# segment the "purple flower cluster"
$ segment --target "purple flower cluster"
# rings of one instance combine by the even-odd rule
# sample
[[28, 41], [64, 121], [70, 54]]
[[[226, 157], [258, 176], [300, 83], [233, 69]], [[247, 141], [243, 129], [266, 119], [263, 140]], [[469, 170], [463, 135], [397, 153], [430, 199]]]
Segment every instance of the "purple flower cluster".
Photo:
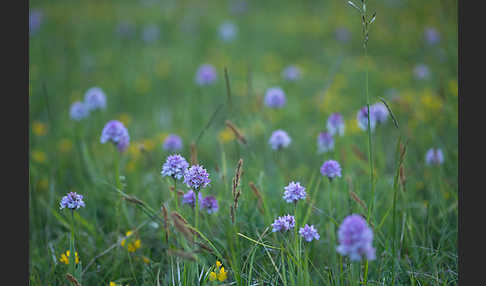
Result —
[[196, 198], [195, 194], [193, 190], [189, 190], [188, 192], [184, 194], [182, 200], [182, 204], [187, 204], [191, 206], [192, 207], [194, 207]]
[[320, 236], [317, 231], [312, 224], [311, 226], [310, 226], [306, 224], [305, 226], [299, 229], [299, 234], [308, 242], [312, 241], [314, 239], [319, 240]]
[[320, 171], [322, 175], [328, 177], [330, 181], [336, 177], [341, 177], [341, 169], [340, 165], [337, 161], [333, 160], [327, 160], [329, 161], [325, 161], [321, 167]]
[[290, 81], [295, 81], [301, 78], [301, 73], [300, 69], [297, 66], [291, 65], [292, 66], [287, 66], [282, 72], [282, 76], [285, 80]]
[[219, 207], [218, 208], [218, 203], [215, 197], [213, 196], [209, 196], [203, 197], [201, 193], [198, 194], [199, 204], [199, 208], [202, 210], [206, 210], [208, 214], [210, 214], [218, 211]]
[[[357, 118], [358, 126], [359, 128], [365, 131], [368, 129], [368, 110], [367, 106], [365, 106], [360, 109], [357, 114]], [[372, 110], [371, 106], [370, 105], [370, 119], [369, 117], [371, 130], [372, 132], [375, 128], [376, 124], [376, 119]]]
[[202, 166], [198, 165], [194, 165], [184, 171], [184, 181], [183, 181], [188, 187], [193, 189], [197, 191], [202, 188], [204, 188], [212, 181], [209, 179], [209, 175], [207, 171]]
[[440, 42], [440, 35], [436, 28], [431, 27], [427, 27], [424, 32], [424, 36], [426, 41], [429, 45], [434, 45]]
[[122, 152], [126, 150], [129, 144], [130, 139], [128, 131], [124, 125], [120, 121], [116, 120], [111, 120], [104, 126], [100, 140], [101, 143], [103, 144], [110, 141], [116, 146], [119, 152]]
[[320, 132], [317, 138], [318, 153], [324, 153], [330, 151], [334, 149], [334, 140], [332, 134], [329, 132]]
[[39, 28], [42, 22], [44, 16], [42, 11], [37, 9], [31, 9], [29, 13], [29, 33], [30, 35], [34, 35]]
[[169, 134], [165, 139], [163, 145], [164, 150], [172, 152], [176, 151], [181, 150], [183, 146], [182, 144], [182, 140], [178, 135], [174, 134]]
[[75, 210], [81, 207], [85, 207], [85, 204], [83, 200], [83, 195], [78, 194], [75, 192], [69, 192], [66, 196], [62, 197], [60, 204], [60, 209], [69, 208], [67, 209]]
[[386, 106], [381, 102], [378, 102], [370, 106], [370, 111], [377, 123], [382, 123], [386, 122], [387, 118], [388, 118], [389, 112]]
[[283, 199], [287, 201], [285, 202], [291, 203], [295, 203], [299, 200], [304, 200], [306, 197], [305, 187], [301, 186], [299, 182], [296, 183], [292, 181], [292, 182], [288, 183], [290, 184], [284, 188], [284, 194]]
[[329, 117], [327, 121], [327, 128], [329, 132], [333, 135], [339, 134], [340, 136], [344, 136], [345, 126], [344, 121], [342, 115], [338, 113], [334, 113], [329, 116]]
[[163, 177], [168, 176], [178, 180], [182, 179], [186, 170], [189, 166], [189, 164], [184, 157], [181, 156], [177, 154], [175, 154], [167, 157], [166, 162], [163, 164], [161, 173]]
[[375, 260], [375, 250], [372, 246], [373, 236], [373, 232], [368, 226], [366, 220], [359, 215], [353, 214], [346, 217], [340, 226], [338, 232], [339, 245], [336, 251], [342, 255], [348, 255], [351, 261], [360, 261], [363, 255], [368, 260]]
[[289, 215], [285, 215], [285, 216], [278, 217], [271, 226], [272, 226], [273, 229], [272, 232], [282, 231], [287, 231], [295, 227], [295, 220], [294, 216]]
[[238, 30], [237, 26], [234, 23], [227, 21], [223, 23], [222, 23], [219, 28], [218, 30], [219, 36], [222, 40], [226, 42], [230, 42], [234, 40], [236, 38]]
[[430, 72], [429, 67], [423, 64], [417, 64], [414, 69], [413, 72], [416, 79], [421, 80], [427, 79], [430, 76]]
[[444, 160], [444, 156], [442, 150], [439, 148], [432, 148], [428, 150], [426, 154], [426, 164], [429, 165], [438, 165], [442, 164]]
[[79, 101], [77, 101], [73, 103], [70, 108], [70, 116], [72, 120], [79, 121], [85, 118], [89, 115], [89, 111], [84, 103]]
[[280, 129], [273, 132], [268, 142], [272, 147], [272, 149], [277, 150], [288, 147], [291, 142], [291, 139], [287, 133], [283, 130], [280, 130]]
[[106, 96], [102, 89], [98, 87], [91, 87], [93, 88], [88, 89], [85, 95], [84, 99], [84, 103], [88, 111], [96, 110], [97, 109], [105, 109], [106, 107]]
[[208, 64], [202, 64], [197, 71], [195, 80], [197, 84], [202, 86], [204, 85], [208, 85], [212, 84], [216, 81], [217, 77], [216, 69], [212, 65]]
[[286, 102], [286, 96], [283, 90], [279, 87], [271, 87], [273, 88], [268, 88], [266, 92], [264, 101], [265, 105], [271, 108], [281, 108], [285, 106]]

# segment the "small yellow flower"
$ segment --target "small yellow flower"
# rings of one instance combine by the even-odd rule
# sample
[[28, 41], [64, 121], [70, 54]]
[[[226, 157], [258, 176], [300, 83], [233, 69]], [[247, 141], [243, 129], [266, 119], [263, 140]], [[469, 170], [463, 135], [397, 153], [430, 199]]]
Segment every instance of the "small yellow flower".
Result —
[[144, 256], [142, 256], [142, 261], [143, 259], [144, 263], [149, 264], [150, 263], [150, 259]]
[[220, 282], [222, 282], [226, 280], [227, 278], [227, 273], [224, 268], [225, 267], [221, 267], [221, 268], [219, 272], [217, 277]]
[[222, 143], [226, 143], [231, 141], [235, 139], [235, 135], [234, 134], [229, 128], [226, 128], [220, 132], [218, 137], [219, 139]]
[[[140, 239], [136, 239], [134, 242], [128, 241], [130, 242], [126, 242], [126, 239], [123, 239], [120, 244], [125, 247], [125, 244], [127, 249], [130, 252], [134, 252], [141, 247], [141, 241]], [[126, 236], [130, 236], [133, 232], [131, 231], [127, 231]], [[130, 241], [130, 238], [129, 239]]]
[[210, 272], [209, 276], [209, 280], [211, 281], [215, 281], [217, 278], [217, 274], [214, 272]]
[[220, 261], [216, 261], [216, 265], [218, 269], [222, 266], [222, 263]]
[[39, 136], [43, 136], [47, 134], [47, 129], [46, 125], [40, 122], [34, 122], [32, 125], [32, 130], [35, 135]]
[[109, 286], [117, 286], [117, 284], [115, 282], [111, 281], [109, 282]]
[[[67, 265], [69, 264], [69, 260], [70, 252], [68, 249], [65, 254], [63, 253], [62, 253], [60, 258], [59, 261], [66, 264]], [[75, 263], [77, 264], [79, 263], [79, 259], [78, 254], [79, 253], [75, 252]]]
[[128, 126], [132, 121], [132, 119], [130, 115], [126, 113], [122, 113], [118, 115], [118, 120], [124, 124], [126, 126]]
[[73, 144], [72, 144], [71, 140], [67, 139], [68, 138], [64, 138], [60, 140], [58, 144], [58, 149], [61, 153], [65, 153], [69, 152], [72, 148]]
[[32, 150], [32, 158], [35, 162], [39, 163], [43, 163], [46, 162], [47, 158], [46, 154], [43, 152], [38, 150], [34, 150], [33, 152]]

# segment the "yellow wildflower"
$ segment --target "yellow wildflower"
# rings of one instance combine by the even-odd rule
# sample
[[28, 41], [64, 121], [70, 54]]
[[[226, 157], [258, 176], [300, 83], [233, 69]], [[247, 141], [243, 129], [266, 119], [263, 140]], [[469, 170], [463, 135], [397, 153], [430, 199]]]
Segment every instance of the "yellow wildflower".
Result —
[[69, 152], [72, 148], [73, 145], [70, 139], [64, 138], [60, 140], [58, 144], [58, 148], [61, 153], [65, 153]]
[[219, 140], [223, 143], [226, 143], [231, 141], [235, 139], [235, 135], [234, 134], [229, 128], [225, 128], [220, 132], [218, 136]]
[[47, 133], [47, 129], [46, 125], [40, 122], [34, 122], [32, 125], [32, 131], [35, 135], [39, 136], [43, 136]]
[[226, 280], [227, 278], [227, 273], [224, 268], [225, 267], [221, 267], [221, 268], [218, 274], [218, 277], [217, 277], [220, 282], [222, 282]]
[[35, 162], [40, 163], [44, 163], [47, 159], [47, 157], [45, 153], [43, 152], [38, 150], [34, 150], [33, 152], [32, 150], [32, 158]]
[[[123, 239], [120, 244], [122, 245], [120, 246], [126, 247], [129, 252], [134, 252], [141, 247], [141, 240], [139, 239], [134, 240], [136, 241], [128, 241], [127, 243], [126, 239]], [[126, 236], [130, 236], [133, 232], [131, 231], [127, 231], [126, 234]], [[128, 238], [129, 240], [131, 239], [129, 238]]]
[[215, 281], [217, 278], [217, 274], [214, 272], [210, 272], [209, 276], [209, 280], [211, 281]]
[[126, 113], [122, 113], [118, 115], [118, 120], [124, 124], [126, 126], [127, 126], [131, 123], [132, 119], [130, 115]]
[[216, 261], [216, 265], [218, 269], [222, 266], [222, 263], [220, 261]]
[[116, 283], [112, 281], [110, 281], [109, 284], [109, 286], [116, 286]]
[[149, 264], [150, 263], [150, 259], [144, 256], [142, 256], [142, 261], [143, 259], [144, 263]]
[[227, 278], [227, 272], [220, 261], [216, 261], [216, 267], [215, 271], [210, 272], [209, 276], [209, 280], [211, 281], [215, 281], [216, 279], [221, 282], [225, 281]]
[[[66, 253], [62, 253], [60, 258], [59, 261], [66, 264], [67, 265], [69, 264], [69, 260], [70, 252], [71, 251], [67, 250]], [[79, 259], [78, 254], [79, 253], [75, 252], [75, 263], [77, 264], [79, 263]]]

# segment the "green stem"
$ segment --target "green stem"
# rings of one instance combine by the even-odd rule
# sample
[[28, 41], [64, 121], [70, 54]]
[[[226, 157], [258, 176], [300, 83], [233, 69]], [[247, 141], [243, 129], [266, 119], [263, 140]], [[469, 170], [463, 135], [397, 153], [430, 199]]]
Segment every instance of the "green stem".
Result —
[[75, 240], [74, 233], [74, 210], [71, 209], [71, 229], [70, 242], [70, 246], [69, 251], [70, 251], [68, 259], [69, 265], [69, 270], [70, 272], [74, 277], [75, 273], [75, 253], [74, 238]]

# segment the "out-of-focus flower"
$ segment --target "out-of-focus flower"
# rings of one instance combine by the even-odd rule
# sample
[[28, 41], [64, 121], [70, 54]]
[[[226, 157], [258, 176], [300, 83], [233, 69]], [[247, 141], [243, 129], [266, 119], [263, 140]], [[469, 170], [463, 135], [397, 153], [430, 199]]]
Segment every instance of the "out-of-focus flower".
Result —
[[226, 143], [231, 141], [235, 139], [235, 135], [234, 132], [227, 127], [226, 127], [218, 134], [218, 138], [222, 143]]
[[88, 89], [85, 95], [84, 99], [84, 103], [88, 111], [90, 111], [98, 109], [105, 109], [106, 107], [106, 96], [102, 89], [99, 87], [93, 87], [89, 89]]
[[42, 11], [38, 9], [31, 9], [29, 12], [29, 33], [30, 35], [34, 35], [40, 27], [41, 24], [44, 16]]
[[129, 144], [130, 139], [128, 131], [124, 125], [120, 121], [116, 120], [111, 120], [104, 126], [100, 140], [101, 143], [103, 144], [110, 141], [116, 146], [119, 152], [122, 152], [126, 150]]
[[209, 175], [207, 171], [203, 167], [203, 166], [198, 165], [194, 165], [185, 170], [184, 177], [184, 181], [183, 181], [188, 187], [193, 189], [197, 191], [202, 188], [204, 188], [212, 181], [209, 179]]
[[233, 23], [229, 21], [226, 21], [220, 25], [218, 30], [219, 36], [222, 40], [226, 42], [230, 42], [234, 40], [236, 38], [238, 31], [238, 27]]
[[320, 236], [317, 231], [312, 224], [311, 226], [310, 226], [306, 224], [305, 226], [299, 229], [299, 234], [308, 242], [312, 241], [314, 239], [319, 240]]
[[444, 156], [442, 150], [439, 148], [432, 148], [428, 150], [426, 154], [426, 164], [429, 165], [438, 165], [442, 164], [444, 160]]
[[351, 261], [360, 261], [363, 256], [366, 256], [367, 260], [375, 260], [375, 250], [372, 246], [373, 236], [373, 232], [368, 226], [366, 220], [359, 215], [353, 214], [346, 217], [340, 226], [338, 232], [339, 245], [337, 248], [338, 253], [349, 256]]
[[330, 181], [336, 177], [341, 177], [341, 169], [340, 165], [337, 161], [333, 160], [327, 160], [329, 161], [325, 161], [321, 167], [320, 171], [322, 175], [328, 177]]
[[372, 115], [372, 117], [374, 117], [377, 123], [382, 123], [386, 122], [387, 118], [388, 118], [389, 112], [386, 106], [381, 102], [378, 102], [370, 106], [370, 111]]
[[[66, 253], [62, 253], [60, 257], [59, 261], [66, 264], [67, 266], [69, 263], [70, 251], [68, 250], [67, 249]], [[79, 253], [75, 252], [75, 264], [77, 264], [79, 263], [79, 259], [78, 254]]]
[[426, 41], [429, 45], [434, 45], [440, 42], [440, 35], [436, 28], [432, 27], [426, 27], [424, 33], [424, 37]]
[[332, 151], [334, 148], [334, 140], [332, 134], [329, 132], [320, 132], [317, 138], [318, 153], [324, 153], [330, 151]]
[[[366, 131], [368, 128], [368, 108], [365, 106], [360, 109], [357, 114], [357, 119], [358, 127], [362, 130]], [[375, 128], [376, 124], [376, 119], [373, 114], [371, 106], [370, 107], [370, 116], [369, 116], [371, 130], [372, 132]]]
[[286, 102], [286, 96], [283, 90], [279, 87], [271, 87], [273, 88], [268, 88], [266, 92], [264, 102], [266, 106], [273, 108], [281, 108], [285, 106]]
[[201, 193], [199, 193], [198, 196], [199, 204], [199, 208], [202, 210], [206, 210], [208, 214], [210, 214], [218, 211], [219, 208], [218, 203], [215, 197], [213, 196], [209, 196], [203, 197]]
[[305, 187], [301, 186], [299, 182], [293, 182], [293, 181], [289, 183], [289, 185], [284, 188], [284, 194], [283, 198], [286, 202], [291, 203], [295, 203], [299, 200], [304, 200], [306, 197]]
[[46, 162], [47, 158], [46, 154], [42, 151], [37, 150], [33, 150], [31, 154], [33, 161], [38, 163], [42, 163]]
[[69, 208], [67, 209], [75, 210], [80, 208], [81, 207], [85, 207], [85, 203], [83, 200], [83, 195], [78, 194], [75, 192], [71, 192], [66, 195], [67, 196], [62, 197], [60, 204], [60, 209]]
[[171, 152], [177, 151], [182, 149], [182, 146], [183, 148], [182, 140], [178, 135], [174, 134], [169, 134], [165, 139], [163, 145], [164, 150]]
[[[126, 249], [130, 252], [134, 252], [141, 247], [141, 241], [139, 238], [133, 239], [131, 239], [132, 231], [127, 231], [126, 233], [126, 237], [129, 237], [125, 239], [125, 238], [120, 242], [121, 246], [126, 247]], [[129, 240], [127, 243], [127, 239]]]
[[338, 113], [334, 113], [329, 116], [329, 117], [327, 121], [327, 128], [329, 132], [333, 135], [339, 134], [341, 136], [345, 135], [344, 134], [345, 128], [345, 124], [342, 115]]
[[32, 127], [32, 131], [35, 135], [39, 136], [43, 136], [47, 134], [47, 127], [44, 123], [40, 122], [33, 122]]
[[187, 204], [193, 207], [195, 206], [195, 202], [196, 198], [195, 194], [193, 190], [189, 190], [188, 192], [184, 194], [182, 200], [182, 204]]
[[287, 133], [283, 130], [278, 130], [274, 131], [271, 136], [268, 143], [272, 146], [272, 149], [277, 150], [288, 147], [291, 143], [291, 139]]
[[350, 37], [350, 33], [348, 29], [343, 27], [340, 27], [336, 29], [335, 32], [336, 39], [340, 42], [345, 43], [349, 42]]
[[278, 217], [271, 226], [273, 227], [272, 232], [282, 231], [287, 231], [295, 227], [295, 217], [290, 215], [286, 215], [284, 216]]
[[133, 23], [123, 20], [117, 25], [116, 30], [116, 34], [121, 38], [133, 38], [135, 34], [135, 26]]
[[413, 71], [415, 78], [419, 80], [423, 80], [429, 78], [430, 74], [430, 71], [428, 67], [424, 64], [417, 64], [414, 69]]
[[168, 176], [178, 180], [183, 179], [184, 173], [189, 166], [189, 164], [184, 157], [181, 156], [177, 154], [175, 154], [167, 157], [166, 162], [163, 164], [161, 173], [163, 177]]
[[76, 120], [74, 121], [79, 121], [85, 118], [89, 115], [89, 111], [84, 103], [80, 102], [81, 101], [77, 101], [73, 103], [70, 108], [70, 115], [71, 119]]
[[202, 86], [206, 85], [210, 85], [214, 83], [217, 79], [217, 74], [216, 70], [213, 65], [207, 64], [203, 64], [197, 69], [195, 80], [197, 84]]
[[297, 66], [291, 65], [292, 66], [287, 66], [282, 72], [282, 76], [285, 80], [290, 81], [295, 81], [301, 78], [301, 73], [300, 69]]
[[154, 24], [150, 24], [145, 27], [144, 28], [142, 32], [142, 40], [146, 43], [152, 43], [158, 40], [160, 34], [160, 30], [158, 26]]

